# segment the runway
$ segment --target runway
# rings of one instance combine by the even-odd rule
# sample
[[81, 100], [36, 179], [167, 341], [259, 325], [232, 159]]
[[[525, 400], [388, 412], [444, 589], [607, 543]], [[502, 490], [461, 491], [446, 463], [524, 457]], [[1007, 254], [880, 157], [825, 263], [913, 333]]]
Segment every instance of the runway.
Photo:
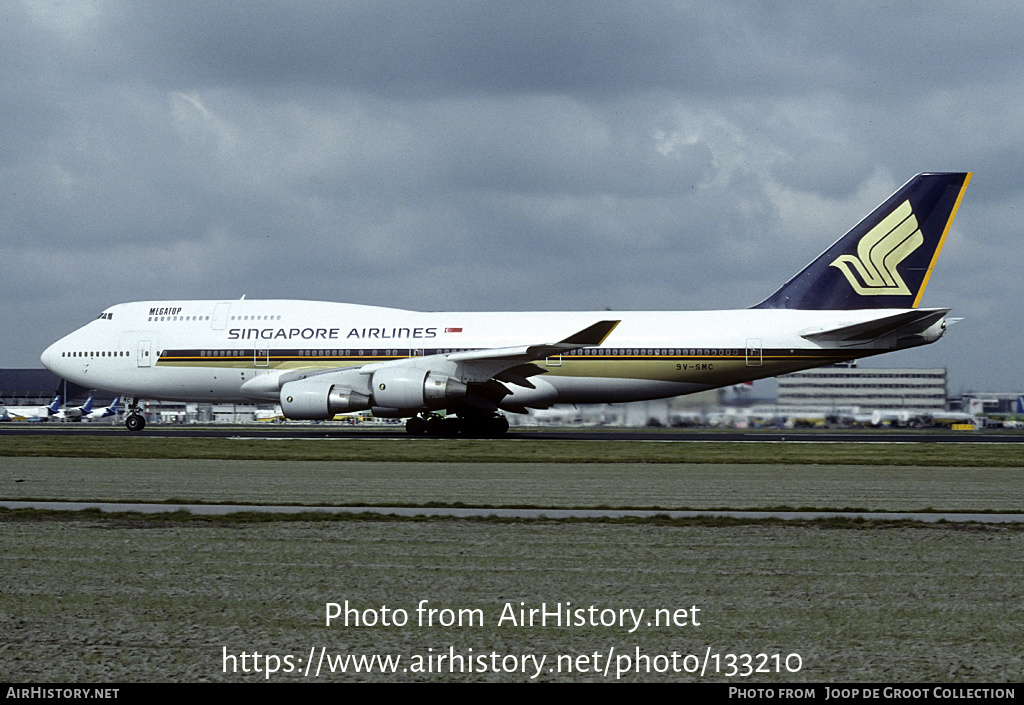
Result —
[[[614, 441], [641, 441], [675, 443], [719, 441], [752, 443], [805, 442], [830, 443], [982, 443], [1015, 444], [1024, 443], [1024, 432], [1017, 430], [987, 430], [965, 431], [903, 429], [889, 430], [796, 430], [769, 429], [747, 430], [667, 429], [597, 427], [575, 428], [514, 427], [501, 438], [529, 440]], [[139, 438], [177, 437], [198, 438], [379, 439], [431, 442], [443, 439], [408, 436], [402, 426], [366, 427], [319, 424], [248, 425], [162, 425], [152, 424], [138, 434]], [[57, 436], [133, 436], [121, 426], [85, 424], [22, 423], [0, 426], [0, 437], [33, 434]]]
[[[226, 515], [243, 512], [286, 514], [317, 512], [463, 518], [603, 520], [725, 517], [740, 520], [814, 521], [818, 520], [1011, 523], [1024, 523], [1020, 494], [1024, 475], [1012, 447], [950, 446], [946, 449], [907, 446], [914, 443], [1020, 443], [1020, 433], [728, 431], [592, 429], [512, 432], [502, 441], [411, 438], [398, 429], [359, 429], [302, 425], [268, 428], [257, 426], [165, 426], [135, 436], [119, 428], [68, 428], [63, 424], [47, 429], [67, 447], [51, 458], [37, 452], [46, 438], [24, 434], [25, 457], [0, 458], [0, 481], [7, 478], [0, 505], [11, 509], [160, 513], [183, 511], [196, 515]], [[125, 458], [78, 456], [85, 446], [103, 445], [110, 438]], [[152, 450], [171, 457], [132, 457], [134, 440], [147, 447], [146, 439], [173, 439]], [[207, 456], [174, 458], [174, 451], [205, 442]], [[301, 450], [274, 440], [306, 440]], [[13, 439], [19, 433], [3, 428], [2, 435]], [[745, 449], [729, 452], [725, 440]], [[612, 441], [606, 445], [585, 443], [597, 440]]]
[[430, 507], [333, 507], [285, 505], [231, 505], [83, 502], [0, 501], [0, 507], [14, 510], [27, 509], [74, 512], [95, 509], [106, 513], [133, 512], [145, 514], [173, 513], [182, 511], [201, 516], [225, 516], [242, 513], [279, 514], [377, 514], [381, 516], [560, 520], [571, 519], [591, 520], [632, 518], [647, 519], [662, 517], [675, 519], [713, 518], [720, 517], [743, 520], [813, 521], [835, 519], [854, 521], [903, 521], [929, 523], [957, 523], [1008, 524], [1024, 523], [1024, 514], [927, 512], [864, 512], [748, 511], [721, 510], [699, 511], [594, 509]]

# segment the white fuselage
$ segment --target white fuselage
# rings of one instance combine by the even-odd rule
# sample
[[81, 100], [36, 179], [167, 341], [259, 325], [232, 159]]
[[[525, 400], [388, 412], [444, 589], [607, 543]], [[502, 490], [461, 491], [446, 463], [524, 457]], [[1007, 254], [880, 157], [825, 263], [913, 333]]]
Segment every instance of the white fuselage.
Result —
[[[290, 300], [126, 302], [109, 308], [98, 318], [51, 345], [41, 356], [43, 364], [60, 376], [82, 386], [119, 393], [124, 396], [179, 401], [244, 402], [267, 397], [251, 394], [253, 379], [301, 370], [340, 369], [469, 351], [556, 342], [601, 320], [621, 321], [601, 344], [534, 361], [547, 396], [530, 389], [540, 404], [619, 402], [675, 396], [908, 347], [908, 343], [893, 337], [854, 344], [808, 339], [805, 334], [872, 321], [892, 309], [833, 311], [753, 309], [685, 312], [418, 312], [361, 305]], [[938, 329], [913, 345], [932, 341], [942, 334]]]
[[0, 421], [47, 421], [54, 417], [49, 408], [45, 406], [13, 406], [11, 407], [0, 407]]

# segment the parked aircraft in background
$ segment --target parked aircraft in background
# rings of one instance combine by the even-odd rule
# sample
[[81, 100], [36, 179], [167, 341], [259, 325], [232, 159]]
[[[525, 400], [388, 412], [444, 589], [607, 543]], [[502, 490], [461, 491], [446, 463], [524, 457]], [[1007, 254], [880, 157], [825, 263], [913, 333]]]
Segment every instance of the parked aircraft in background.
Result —
[[0, 417], [0, 421], [48, 421], [60, 412], [61, 398], [58, 394], [48, 406], [15, 406], [5, 407]]
[[275, 406], [275, 409], [257, 410], [253, 415], [253, 419], [254, 421], [275, 423], [284, 422], [286, 419], [280, 408]]
[[110, 405], [97, 409], [93, 409], [91, 403], [92, 398], [91, 396], [88, 402], [89, 410], [86, 412], [84, 404], [82, 408], [84, 414], [79, 418], [84, 421], [93, 421], [114, 416], [118, 414], [120, 410], [120, 397], [115, 397], [112, 401]]
[[724, 311], [461, 313], [420, 312], [328, 302], [273, 300], [135, 302], [111, 306], [93, 321], [51, 345], [41, 356], [44, 366], [62, 377], [83, 386], [114, 390], [132, 399], [125, 425], [133, 431], [146, 425], [137, 405], [140, 398], [190, 402], [275, 402], [289, 419], [329, 419], [340, 413], [368, 410], [377, 417], [406, 418], [409, 433], [497, 435], [509, 428], [501, 411], [519, 413], [563, 403], [613, 403], [671, 397], [931, 343], [945, 334], [947, 308], [917, 308], [970, 178], [969, 172], [917, 175], [765, 301], [749, 309]]
[[93, 401], [93, 396], [89, 396], [83, 405], [78, 407], [66, 407], [58, 411], [53, 420], [68, 421], [80, 421], [84, 415], [91, 413]]

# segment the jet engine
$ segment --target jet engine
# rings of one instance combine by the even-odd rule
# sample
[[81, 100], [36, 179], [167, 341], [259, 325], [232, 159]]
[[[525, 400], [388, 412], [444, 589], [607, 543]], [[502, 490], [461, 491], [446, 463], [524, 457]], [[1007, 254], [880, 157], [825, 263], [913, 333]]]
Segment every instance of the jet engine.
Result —
[[319, 375], [287, 382], [281, 386], [279, 399], [283, 413], [287, 418], [301, 420], [328, 419], [339, 413], [371, 409], [375, 416], [388, 417], [412, 416], [421, 412], [445, 408], [466, 397], [468, 392], [467, 385], [443, 373], [403, 365], [378, 369], [371, 374], [347, 375], [342, 378], [329, 379], [327, 375]]
[[280, 400], [282, 411], [287, 418], [299, 420], [318, 420], [329, 419], [339, 413], [369, 409], [371, 405], [369, 395], [338, 385], [333, 385], [314, 377], [286, 383], [281, 387]]
[[422, 411], [440, 409], [449, 406], [454, 402], [465, 398], [468, 392], [467, 385], [442, 373], [404, 366], [378, 368], [372, 376], [373, 413], [378, 416], [403, 416], [416, 414]]

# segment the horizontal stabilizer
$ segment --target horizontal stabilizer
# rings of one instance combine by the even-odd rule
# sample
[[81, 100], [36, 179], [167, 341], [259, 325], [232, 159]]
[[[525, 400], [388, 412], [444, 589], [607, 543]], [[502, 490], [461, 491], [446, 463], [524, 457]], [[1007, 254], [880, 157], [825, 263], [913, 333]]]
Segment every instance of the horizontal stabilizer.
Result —
[[870, 320], [866, 322], [840, 326], [833, 328], [802, 333], [803, 338], [817, 342], [831, 342], [857, 344], [896, 334], [903, 335], [914, 335], [925, 331], [943, 318], [951, 309], [923, 309], [907, 311]]

